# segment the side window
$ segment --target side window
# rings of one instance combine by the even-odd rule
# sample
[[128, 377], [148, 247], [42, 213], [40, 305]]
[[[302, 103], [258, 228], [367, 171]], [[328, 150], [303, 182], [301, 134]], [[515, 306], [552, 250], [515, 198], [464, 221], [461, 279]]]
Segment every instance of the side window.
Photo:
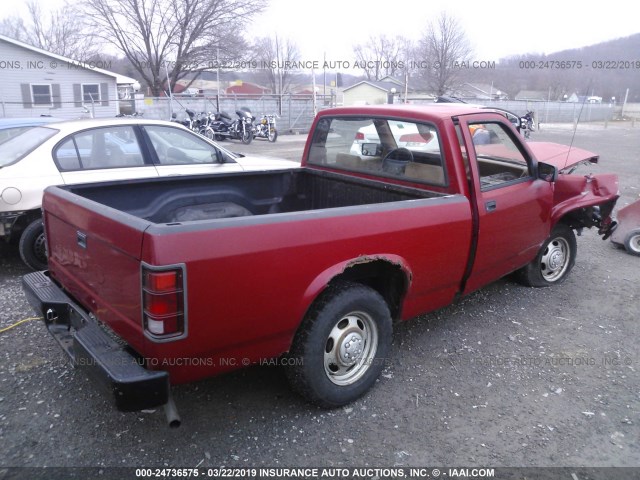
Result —
[[132, 126], [119, 126], [87, 130], [70, 136], [57, 147], [54, 153], [54, 158], [61, 171], [116, 168], [144, 166], [144, 159], [135, 133]]
[[82, 84], [82, 94], [84, 103], [89, 103], [96, 102], [100, 100], [100, 88], [99, 84]]
[[309, 163], [324, 165], [335, 168], [400, 179], [407, 181], [445, 186], [446, 179], [438, 132], [434, 126], [428, 124], [381, 118], [326, 118], [318, 122], [309, 153]]
[[35, 106], [53, 106], [52, 96], [51, 89], [51, 85], [47, 84], [31, 84], [31, 92], [33, 104]]
[[480, 179], [481, 190], [487, 190], [509, 184], [520, 179], [530, 177], [530, 167], [526, 158], [501, 124], [497, 123], [477, 123], [468, 125], [473, 142]]
[[217, 163], [221, 154], [226, 162], [230, 162], [233, 160], [225, 156], [222, 152], [206, 141], [197, 135], [179, 128], [146, 125], [145, 130], [148, 135], [157, 156], [159, 164], [163, 165]]

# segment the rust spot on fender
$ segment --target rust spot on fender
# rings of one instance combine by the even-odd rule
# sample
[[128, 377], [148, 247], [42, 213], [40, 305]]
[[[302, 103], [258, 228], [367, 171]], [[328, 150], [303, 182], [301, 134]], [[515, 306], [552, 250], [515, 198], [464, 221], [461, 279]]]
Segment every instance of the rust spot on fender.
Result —
[[401, 261], [395, 260], [383, 255], [361, 255], [355, 259], [348, 261], [345, 265], [343, 272], [354, 266], [359, 265], [372, 263], [379, 262], [384, 262], [394, 266], [399, 267], [401, 271], [405, 273], [409, 286], [412, 282], [412, 273], [409, 269], [405, 268], [405, 266]]

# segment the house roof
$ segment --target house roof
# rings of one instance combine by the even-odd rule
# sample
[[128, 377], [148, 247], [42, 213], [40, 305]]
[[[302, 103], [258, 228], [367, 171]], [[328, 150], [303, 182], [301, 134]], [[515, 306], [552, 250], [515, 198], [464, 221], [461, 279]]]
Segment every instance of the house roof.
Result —
[[522, 90], [515, 96], [515, 100], [539, 100], [543, 101], [548, 99], [548, 93], [543, 91], [536, 91]]
[[270, 89], [251, 82], [243, 82], [241, 83], [237, 83], [226, 88], [225, 92], [229, 94], [233, 93], [238, 94], [265, 94], [270, 92]]
[[376, 81], [363, 80], [355, 84], [348, 87], [344, 88], [344, 92], [364, 84], [367, 84], [384, 92], [387, 93], [394, 87], [397, 91], [399, 85], [394, 82]]
[[398, 85], [403, 86], [404, 84], [405, 83], [401, 80], [394, 77], [390, 75], [388, 75], [378, 80], [381, 82], [385, 82], [394, 83]]
[[79, 67], [115, 78], [117, 84], [132, 84], [137, 83], [137, 80], [114, 72], [98, 68], [90, 67], [87, 62], [76, 60], [53, 53], [25, 43], [9, 37], [0, 34], [0, 40], [31, 51], [65, 63], [70, 63]]
[[465, 83], [453, 91], [454, 96], [469, 98], [493, 98], [505, 95], [505, 91], [491, 84], [475, 83]]

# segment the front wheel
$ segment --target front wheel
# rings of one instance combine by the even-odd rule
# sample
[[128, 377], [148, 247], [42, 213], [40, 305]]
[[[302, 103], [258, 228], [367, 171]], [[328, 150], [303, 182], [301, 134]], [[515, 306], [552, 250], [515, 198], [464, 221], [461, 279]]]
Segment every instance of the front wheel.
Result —
[[516, 279], [521, 283], [527, 286], [538, 287], [544, 287], [562, 283], [567, 277], [574, 265], [577, 252], [577, 245], [575, 235], [571, 228], [563, 224], [558, 224], [552, 231], [548, 239], [544, 242], [535, 259], [516, 273]]
[[210, 140], [214, 140], [215, 137], [215, 133], [211, 127], [202, 127], [199, 133], [204, 136]]
[[276, 142], [278, 135], [276, 128], [270, 128], [269, 130], [268, 137], [268, 141], [272, 143], [275, 142]]
[[630, 232], [625, 238], [624, 244], [627, 252], [633, 255], [640, 256], [640, 229], [637, 229]]
[[43, 224], [41, 219], [37, 219], [28, 225], [22, 233], [19, 243], [19, 253], [24, 263], [34, 270], [38, 271], [47, 269], [47, 255], [45, 238]]
[[242, 133], [241, 136], [241, 142], [244, 144], [250, 144], [253, 139], [253, 132], [251, 128], [245, 128]]
[[372, 387], [382, 370], [391, 347], [392, 329], [391, 316], [387, 304], [378, 292], [364, 285], [348, 282], [339, 282], [327, 288], [316, 301], [308, 313], [294, 339], [288, 358], [286, 373], [292, 388], [308, 400], [320, 406], [329, 408], [342, 406], [357, 399]]

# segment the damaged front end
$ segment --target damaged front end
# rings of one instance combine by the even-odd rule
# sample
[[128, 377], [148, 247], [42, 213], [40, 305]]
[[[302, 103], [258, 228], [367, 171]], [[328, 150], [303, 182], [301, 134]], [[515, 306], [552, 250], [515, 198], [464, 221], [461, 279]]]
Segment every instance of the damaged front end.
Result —
[[603, 240], [609, 238], [615, 229], [617, 223], [610, 218], [619, 195], [618, 176], [613, 174], [583, 175], [560, 174], [556, 180], [554, 192], [554, 206], [552, 210], [552, 220], [554, 224], [561, 220], [580, 234], [582, 229], [596, 227], [599, 234], [603, 236]]

